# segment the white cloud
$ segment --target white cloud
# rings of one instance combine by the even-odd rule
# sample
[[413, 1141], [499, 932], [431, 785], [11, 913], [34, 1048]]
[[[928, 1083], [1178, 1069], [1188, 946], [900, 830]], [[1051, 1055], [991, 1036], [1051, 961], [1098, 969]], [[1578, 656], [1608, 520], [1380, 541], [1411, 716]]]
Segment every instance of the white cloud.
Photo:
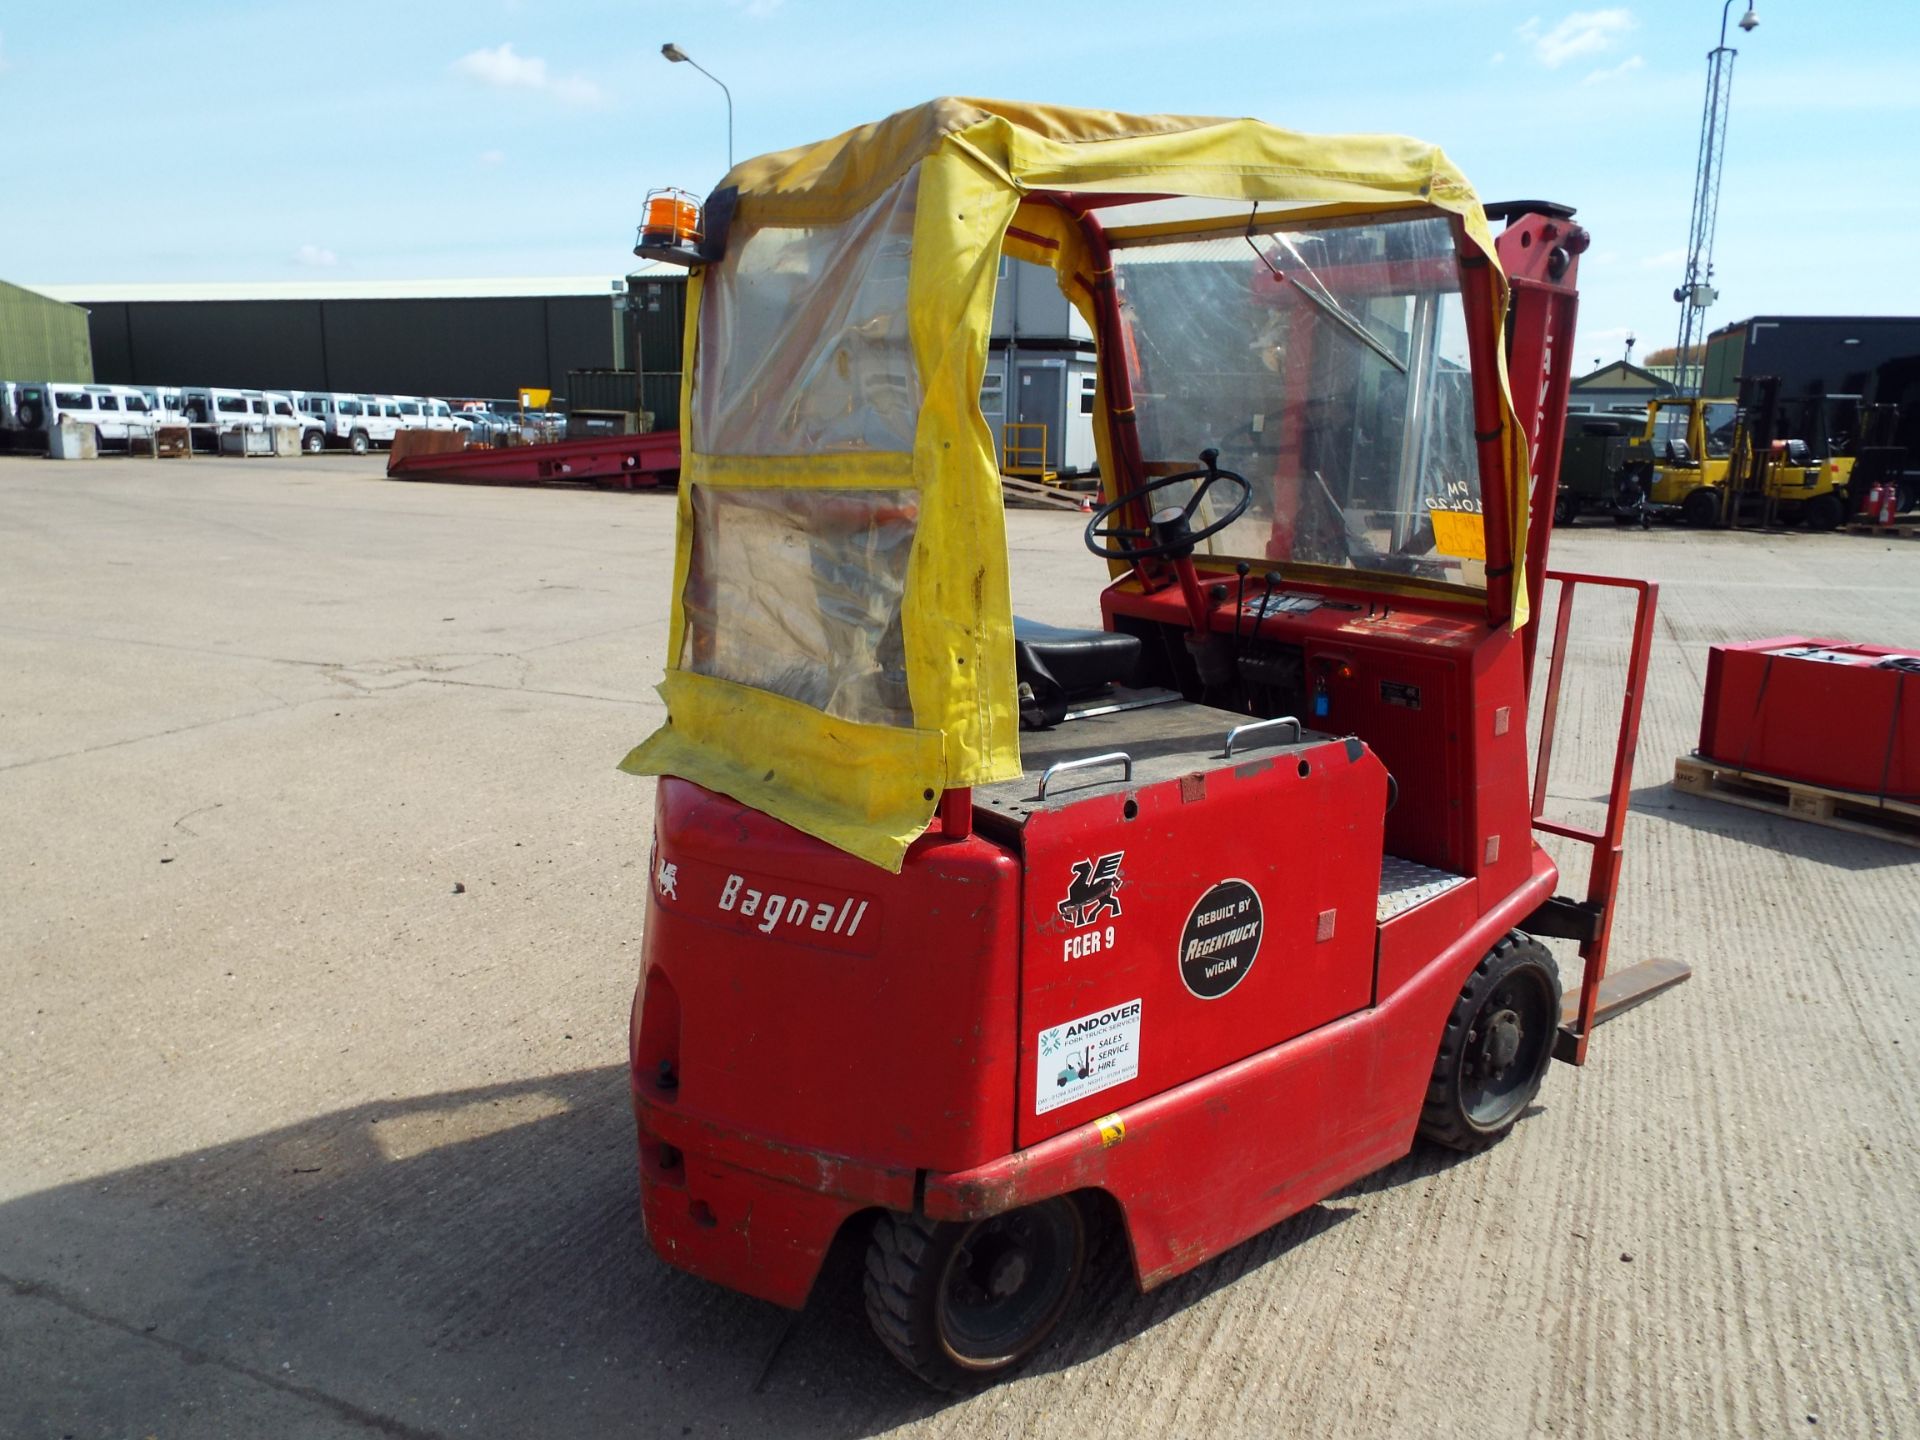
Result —
[[4, 32], [0, 32], [0, 74], [11, 68], [5, 54], [5, 39]]
[[497, 167], [503, 164], [506, 157], [503, 151], [496, 149], [490, 149], [480, 153], [477, 160], [481, 166], [490, 168]]
[[742, 11], [747, 17], [756, 19], [767, 18], [779, 10], [785, 0], [729, 0], [733, 7]]
[[1488, 64], [1496, 66], [1504, 63], [1506, 56], [1505, 51], [1496, 51], [1489, 58]]
[[585, 76], [553, 74], [543, 58], [520, 55], [509, 41], [495, 48], [474, 50], [453, 62], [453, 70], [479, 83], [501, 89], [524, 89], [548, 95], [566, 104], [584, 106], [597, 104], [601, 98], [599, 87]]
[[519, 88], [542, 89], [548, 84], [547, 63], [538, 57], [523, 57], [516, 53], [512, 44], [507, 41], [494, 50], [480, 49], [469, 53], [454, 63], [456, 70], [480, 82], [502, 88]]
[[301, 245], [294, 253], [293, 258], [294, 262], [301, 265], [318, 268], [330, 268], [338, 265], [338, 257], [335, 251], [328, 248], [309, 243]]
[[1660, 269], [1682, 264], [1687, 259], [1687, 252], [1684, 247], [1663, 251], [1643, 258], [1640, 263], [1643, 269]]
[[1601, 84], [1622, 79], [1633, 71], [1643, 68], [1645, 62], [1642, 56], [1636, 54], [1614, 66], [1592, 71], [1585, 76], [1581, 82], [1583, 86]]
[[1536, 58], [1549, 69], [1558, 68], [1570, 60], [1603, 53], [1613, 47], [1621, 37], [1637, 27], [1631, 11], [1622, 7], [1602, 10], [1573, 12], [1549, 30], [1543, 30], [1537, 17], [1529, 19], [1516, 30], [1516, 35], [1531, 48]]

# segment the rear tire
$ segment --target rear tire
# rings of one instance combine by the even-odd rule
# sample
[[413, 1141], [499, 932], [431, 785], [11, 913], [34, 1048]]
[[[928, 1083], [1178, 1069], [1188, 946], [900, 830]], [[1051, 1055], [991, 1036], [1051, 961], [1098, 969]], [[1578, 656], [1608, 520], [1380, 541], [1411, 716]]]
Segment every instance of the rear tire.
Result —
[[936, 1389], [959, 1390], [1004, 1374], [1030, 1358], [1052, 1332], [1076, 1291], [1085, 1267], [1086, 1225], [1080, 1206], [1070, 1197], [1056, 1197], [974, 1223], [942, 1222], [890, 1211], [877, 1218], [865, 1261], [864, 1291], [869, 1322], [882, 1345], [908, 1370]]
[[319, 454], [325, 449], [325, 440], [324, 433], [318, 430], [310, 430], [303, 433], [302, 448], [307, 454]]
[[1688, 493], [1681, 506], [1681, 517], [1686, 524], [1695, 528], [1708, 528], [1718, 524], [1720, 517], [1719, 495], [1710, 487], [1702, 487]]
[[1575, 524], [1580, 512], [1579, 502], [1572, 494], [1562, 493], [1556, 499], [1553, 514], [1553, 523], [1558, 526], [1570, 526]]
[[1537, 1093], [1550, 1060], [1560, 1020], [1561, 986], [1553, 957], [1542, 943], [1516, 931], [1503, 938], [1472, 972], [1447, 1020], [1419, 1123], [1420, 1135], [1434, 1143], [1467, 1153], [1484, 1149], [1507, 1135]]
[[364, 430], [354, 430], [349, 437], [349, 448], [354, 455], [364, 455], [368, 453], [371, 447], [369, 436]]

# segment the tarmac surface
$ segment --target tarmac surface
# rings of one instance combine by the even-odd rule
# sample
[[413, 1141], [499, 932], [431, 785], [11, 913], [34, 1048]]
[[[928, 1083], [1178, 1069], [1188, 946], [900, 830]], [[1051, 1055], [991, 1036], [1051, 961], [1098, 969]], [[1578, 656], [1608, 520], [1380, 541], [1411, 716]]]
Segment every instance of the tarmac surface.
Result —
[[[652, 786], [613, 767], [657, 723], [671, 552], [671, 496], [386, 483], [375, 459], [62, 463], [0, 456], [0, 1436], [1112, 1436], [1889, 1436], [1920, 1433], [1920, 851], [1675, 793], [1671, 764], [1694, 743], [1708, 643], [1798, 632], [1920, 646], [1920, 543], [1850, 537], [1621, 531], [1589, 523], [1555, 537], [1561, 566], [1655, 578], [1663, 584], [1615, 961], [1665, 954], [1695, 967], [1691, 983], [1600, 1032], [1584, 1072], [1558, 1067], [1510, 1140], [1467, 1160], [1424, 1149], [1145, 1298], [1110, 1264], [1028, 1373], [968, 1399], [935, 1396], [896, 1370], [867, 1334], [850, 1268], [832, 1272], [799, 1320], [665, 1268], [640, 1233], [623, 1064], [646, 881]], [[1101, 572], [1066, 513], [1010, 513], [1017, 608], [1046, 621], [1092, 624]], [[1577, 810], [1604, 784], [1622, 641], [1577, 639], [1552, 793]]]

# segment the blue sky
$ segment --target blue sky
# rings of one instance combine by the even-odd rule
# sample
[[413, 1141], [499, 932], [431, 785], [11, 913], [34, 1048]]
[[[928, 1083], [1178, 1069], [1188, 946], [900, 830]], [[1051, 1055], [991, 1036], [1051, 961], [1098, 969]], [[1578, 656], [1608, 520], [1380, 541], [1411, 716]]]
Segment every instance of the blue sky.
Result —
[[[869, 3], [865, 0], [597, 0], [161, 5], [101, 0], [77, 24], [66, 6], [0, 6], [0, 133], [9, 136], [10, 182], [0, 209], [0, 275], [24, 284], [620, 274], [645, 189], [672, 182], [703, 193], [725, 169], [725, 113], [721, 91], [689, 67], [668, 65], [657, 52], [670, 39], [732, 86], [740, 157], [821, 137], [938, 94], [972, 94], [1141, 111], [1250, 115], [1306, 131], [1393, 130], [1441, 143], [1487, 199], [1537, 195], [1576, 205], [1595, 240], [1583, 267], [1580, 368], [1617, 355], [1630, 329], [1641, 353], [1672, 341], [1706, 67], [1722, 8], [1708, 0], [1569, 5], [1507, 0], [1052, 4]], [[1716, 325], [1753, 313], [1920, 313], [1920, 282], [1908, 260], [1919, 234], [1920, 8], [1903, 0], [1758, 0], [1761, 28], [1740, 36], [1718, 243]]]

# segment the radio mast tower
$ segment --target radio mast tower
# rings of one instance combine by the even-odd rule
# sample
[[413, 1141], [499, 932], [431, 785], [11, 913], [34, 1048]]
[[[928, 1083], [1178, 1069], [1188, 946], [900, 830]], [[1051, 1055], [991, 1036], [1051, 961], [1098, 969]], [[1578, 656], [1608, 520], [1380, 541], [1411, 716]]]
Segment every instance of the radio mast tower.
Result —
[[[1734, 60], [1738, 52], [1726, 44], [1727, 21], [1733, 0], [1725, 0], [1718, 46], [1708, 54], [1708, 80], [1693, 197], [1684, 281], [1673, 293], [1682, 308], [1676, 349], [1675, 384], [1680, 394], [1696, 393], [1701, 383], [1704, 357], [1695, 358], [1695, 346], [1703, 349], [1707, 332], [1704, 311], [1718, 296], [1711, 283], [1713, 276], [1712, 256]], [[1760, 22], [1751, 5], [1737, 24], [1742, 31], [1751, 32]]]

